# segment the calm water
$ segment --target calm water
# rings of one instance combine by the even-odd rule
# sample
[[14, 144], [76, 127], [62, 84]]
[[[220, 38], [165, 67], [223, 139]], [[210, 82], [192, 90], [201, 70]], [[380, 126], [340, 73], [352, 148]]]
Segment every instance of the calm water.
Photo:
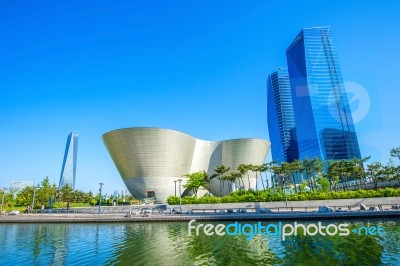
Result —
[[[345, 237], [335, 236], [326, 237], [320, 236], [291, 236], [284, 241], [276, 236], [270, 237], [257, 236], [248, 242], [245, 236], [206, 236], [202, 234], [198, 236], [188, 236], [187, 222], [181, 223], [145, 223], [77, 224], [0, 224], [0, 265], [269, 265], [292, 265], [296, 264], [311, 265], [400, 265], [400, 219], [394, 220], [346, 221], [354, 226], [375, 226], [379, 225], [384, 228], [383, 236], [370, 236], [351, 234]], [[344, 221], [329, 221], [324, 224], [334, 223], [338, 224]]]

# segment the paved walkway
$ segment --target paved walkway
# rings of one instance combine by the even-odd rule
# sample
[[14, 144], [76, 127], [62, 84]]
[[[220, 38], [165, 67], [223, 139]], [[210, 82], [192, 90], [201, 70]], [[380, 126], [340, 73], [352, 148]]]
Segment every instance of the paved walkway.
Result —
[[[149, 221], [160, 222], [169, 221], [210, 220], [280, 220], [347, 219], [384, 218], [400, 218], [400, 210], [389, 210], [393, 204], [400, 204], [400, 197], [388, 197], [384, 198], [366, 198], [356, 199], [322, 200], [296, 201], [288, 202], [288, 208], [286, 208], [286, 202], [261, 202], [208, 204], [182, 205], [183, 214], [166, 214], [128, 215], [129, 211], [133, 209], [147, 208], [152, 209], [157, 205], [132, 206], [102, 207], [100, 216], [97, 207], [85, 208], [71, 208], [67, 214], [65, 209], [54, 209], [52, 213], [25, 214], [15, 215], [0, 215], [0, 223], [72, 223], [127, 222], [144, 222]], [[315, 212], [319, 206], [329, 206], [335, 209], [340, 208], [347, 211], [339, 212], [321, 213]], [[367, 208], [380, 206], [382, 211], [359, 211], [359, 204], [365, 204]], [[226, 210], [231, 209], [236, 210], [244, 207], [248, 213], [227, 213]], [[257, 213], [254, 211], [261, 208], [268, 208], [272, 210], [272, 213]], [[173, 205], [169, 205], [169, 209], [178, 208], [180, 206]]]
[[257, 213], [236, 213], [230, 214], [226, 213], [208, 214], [174, 214], [170, 215], [150, 214], [145, 216], [137, 215], [129, 216], [122, 214], [103, 214], [99, 215], [95, 214], [33, 214], [11, 215], [4, 215], [0, 216], [0, 223], [100, 223], [123, 222], [145, 222], [188, 221], [194, 219], [197, 221], [219, 221], [262, 220], [297, 220], [350, 219], [388, 218], [400, 218], [400, 210], [387, 210], [383, 211], [358, 211], [336, 212], [325, 213], [311, 212], [285, 212], [261, 214]]
[[[293, 208], [293, 210], [302, 211], [313, 211], [317, 210], [321, 206], [329, 206], [333, 208], [351, 209], [352, 210], [360, 210], [359, 204], [365, 204], [368, 208], [372, 206], [374, 207], [381, 205], [385, 209], [390, 209], [392, 205], [400, 204], [400, 197], [379, 197], [377, 198], [369, 198], [347, 199], [318, 200], [296, 201], [288, 201], [287, 204], [288, 208]], [[259, 202], [237, 203], [229, 203], [207, 204], [188, 204], [182, 205], [183, 210], [198, 209], [225, 209], [225, 210], [230, 208], [234, 209], [239, 208], [268, 208], [274, 211], [278, 211], [278, 208], [284, 211], [286, 207], [286, 201], [277, 201], [275, 202]], [[170, 206], [171, 207], [180, 207], [176, 205]]]

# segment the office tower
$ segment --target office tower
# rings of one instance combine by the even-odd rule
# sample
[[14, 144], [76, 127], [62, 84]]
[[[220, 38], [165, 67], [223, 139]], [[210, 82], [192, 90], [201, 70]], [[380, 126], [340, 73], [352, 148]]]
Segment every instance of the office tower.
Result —
[[72, 189], [75, 189], [76, 171], [77, 158], [78, 142], [78, 136], [75, 132], [71, 132], [68, 136], [66, 146], [61, 172], [59, 184], [59, 188], [60, 188], [68, 184]]
[[268, 123], [269, 137], [271, 142], [272, 156], [273, 160], [277, 160], [278, 163], [285, 162], [290, 162], [299, 158], [295, 127], [295, 121], [293, 109], [289, 77], [287, 68], [281, 68], [268, 76], [267, 84], [268, 110]]
[[329, 27], [315, 27], [303, 29], [294, 40], [286, 51], [287, 60], [291, 89], [300, 159], [318, 157], [323, 160], [332, 159], [348, 159], [361, 157], [357, 138], [338, 60], [331, 32]]

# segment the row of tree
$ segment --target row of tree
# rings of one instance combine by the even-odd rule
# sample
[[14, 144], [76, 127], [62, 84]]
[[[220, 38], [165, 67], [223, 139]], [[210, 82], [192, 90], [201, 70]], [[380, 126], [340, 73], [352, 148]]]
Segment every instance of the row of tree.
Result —
[[[245, 189], [245, 183], [244, 179], [245, 177], [248, 184], [248, 189], [251, 189], [250, 172], [255, 173], [257, 179], [261, 174], [269, 169], [269, 164], [263, 163], [265, 164], [260, 165], [244, 164], [240, 164], [235, 171], [231, 171], [230, 167], [227, 167], [223, 165], [216, 166], [214, 169], [214, 174], [210, 175], [204, 171], [201, 171], [184, 175], [187, 179], [187, 183], [183, 186], [187, 189], [193, 191], [197, 198], [197, 193], [200, 187], [204, 187], [209, 188], [211, 181], [215, 178], [219, 180], [220, 188], [220, 196], [224, 190], [225, 192], [225, 184], [227, 184], [229, 192], [233, 192], [233, 184], [237, 182], [239, 185], [239, 189]], [[262, 180], [263, 189], [266, 189], [263, 179]], [[269, 183], [267, 178], [267, 187], [269, 187]], [[257, 183], [256, 188], [257, 190]]]
[[[235, 171], [231, 171], [230, 167], [220, 165], [214, 168], [214, 174], [210, 175], [204, 171], [186, 174], [187, 182], [184, 186], [187, 189], [193, 191], [197, 198], [197, 193], [200, 187], [209, 188], [211, 181], [215, 178], [219, 180], [220, 186], [220, 196], [224, 190], [227, 183], [230, 193], [233, 189], [232, 183], [239, 183], [239, 189], [244, 189], [245, 185], [244, 177], [245, 179], [247, 176], [248, 190], [254, 189], [258, 190], [257, 181], [255, 187], [251, 187], [250, 178], [250, 172], [255, 173], [256, 179], [261, 176], [262, 189], [286, 186], [291, 188], [296, 192], [303, 192], [309, 190], [313, 191], [322, 190], [324, 191], [333, 190], [337, 191], [340, 183], [344, 190], [348, 190], [350, 179], [359, 189], [363, 188], [367, 189], [367, 183], [373, 182], [376, 190], [380, 181], [387, 181], [396, 180], [400, 186], [400, 166], [395, 166], [392, 158], [386, 166], [379, 162], [375, 162], [366, 165], [366, 163], [371, 157], [360, 158], [356, 158], [349, 160], [334, 160], [322, 161], [317, 157], [313, 159], [296, 160], [291, 162], [284, 162], [278, 165], [276, 161], [265, 163], [260, 165], [244, 164], [239, 165]], [[400, 147], [391, 149], [390, 153], [391, 157], [400, 160]], [[268, 178], [263, 179], [262, 174], [269, 172], [270, 174], [272, 183], [270, 186]]]
[[[272, 166], [273, 176], [276, 181], [281, 177], [287, 181], [287, 184], [291, 185], [297, 193], [297, 184], [305, 182], [312, 191], [319, 190], [337, 190], [340, 183], [344, 190], [348, 190], [349, 184], [349, 179], [359, 189], [368, 189], [367, 183], [373, 182], [375, 189], [378, 189], [379, 182], [397, 180], [396, 185], [400, 185], [400, 166], [396, 166], [392, 159], [385, 165], [379, 162], [375, 162], [366, 164], [370, 157], [356, 158], [349, 160], [329, 160], [324, 162], [316, 158], [311, 160], [307, 158], [301, 161], [297, 160], [290, 163], [283, 162], [280, 166], [276, 165]], [[394, 148], [390, 151], [391, 157], [400, 160], [400, 147]], [[282, 183], [281, 179], [278, 183]]]
[[[4, 197], [4, 201], [2, 200], [4, 209], [16, 206], [25, 206], [34, 204], [34, 208], [39, 208], [43, 205], [45, 208], [54, 207], [60, 207], [66, 205], [66, 203], [75, 203], [93, 205], [98, 203], [99, 199], [99, 195], [95, 195], [91, 192], [86, 193], [80, 190], [73, 190], [69, 185], [63, 186], [59, 190], [55, 184], [50, 184], [49, 178], [45, 177], [40, 183], [39, 187], [27, 186], [19, 191], [12, 190], [11, 188], [1, 192]], [[107, 203], [105, 198], [102, 198], [102, 204]]]
[[[324, 162], [317, 158], [312, 159], [296, 160], [290, 163], [284, 162], [279, 165], [274, 161], [260, 165], [242, 164], [232, 171], [228, 166], [220, 165], [214, 168], [214, 173], [210, 175], [204, 171], [186, 174], [187, 182], [184, 186], [187, 189], [192, 191], [196, 196], [200, 187], [209, 188], [211, 181], [215, 178], [219, 180], [220, 188], [220, 196], [225, 189], [227, 183], [229, 192], [233, 192], [233, 184], [238, 183], [240, 191], [245, 189], [245, 178], [248, 184], [247, 190], [258, 190], [257, 181], [255, 187], [251, 187], [250, 176], [251, 171], [255, 174], [256, 180], [261, 176], [262, 189], [267, 189], [285, 186], [291, 187], [296, 192], [305, 192], [308, 187], [311, 191], [324, 190], [337, 190], [340, 183], [344, 190], [348, 189], [350, 179], [359, 189], [363, 188], [367, 189], [367, 183], [372, 182], [377, 190], [379, 182], [396, 180], [398, 186], [400, 183], [400, 166], [396, 166], [392, 159], [385, 165], [379, 162], [375, 162], [365, 165], [370, 158], [369, 156], [361, 159], [356, 158], [349, 160], [333, 160]], [[3, 190], [4, 206], [22, 206], [31, 205], [35, 197], [34, 207], [39, 207], [43, 205], [47, 208], [54, 204], [67, 202], [72, 203], [97, 204], [99, 200], [99, 195], [94, 196], [91, 192], [86, 193], [79, 190], [74, 190], [68, 185], [58, 189], [55, 184], [51, 185], [47, 176], [41, 182], [39, 187], [28, 186], [17, 193], [9, 190], [6, 196]], [[390, 153], [391, 157], [400, 161], [400, 147], [391, 149]], [[269, 172], [270, 174], [272, 183], [270, 186], [268, 178], [263, 179], [262, 174]]]

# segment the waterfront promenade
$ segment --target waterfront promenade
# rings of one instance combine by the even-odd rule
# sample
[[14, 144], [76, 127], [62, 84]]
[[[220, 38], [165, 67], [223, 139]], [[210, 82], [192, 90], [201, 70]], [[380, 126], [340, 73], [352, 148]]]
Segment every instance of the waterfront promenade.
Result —
[[227, 221], [260, 220], [308, 220], [355, 219], [392, 218], [400, 218], [400, 210], [387, 210], [383, 211], [362, 211], [332, 212], [323, 213], [315, 212], [290, 212], [268, 213], [220, 213], [214, 214], [210, 213], [198, 214], [160, 214], [138, 215], [129, 216], [122, 214], [35, 214], [9, 215], [1, 215], [0, 223], [101, 223], [124, 222], [170, 222], [189, 221], [193, 219], [197, 221]]
[[[127, 206], [113, 207], [102, 207], [99, 215], [97, 207], [85, 208], [61, 209], [47, 210], [43, 213], [38, 213], [14, 215], [0, 215], [0, 223], [99, 223], [122, 222], [142, 222], [151, 221], [155, 222], [176, 221], [189, 221], [193, 219], [200, 221], [265, 220], [281, 220], [348, 219], [383, 218], [400, 218], [400, 210], [392, 210], [390, 206], [400, 204], [400, 197], [387, 197], [383, 198], [349, 199], [333, 200], [298, 201], [288, 202], [286, 208], [286, 202], [266, 202], [244, 203], [206, 204], [186, 205], [182, 205], [182, 213], [175, 213], [171, 210], [179, 210], [179, 206], [175, 205], [166, 206], [166, 210], [160, 211], [156, 207], [160, 205]], [[367, 208], [372, 207], [376, 207], [380, 210], [370, 211], [360, 211], [360, 204], [364, 204]], [[329, 206], [334, 211], [330, 212], [318, 212], [319, 206]], [[259, 213], [263, 209], [269, 212]], [[232, 210], [231, 214], [228, 210]]]

